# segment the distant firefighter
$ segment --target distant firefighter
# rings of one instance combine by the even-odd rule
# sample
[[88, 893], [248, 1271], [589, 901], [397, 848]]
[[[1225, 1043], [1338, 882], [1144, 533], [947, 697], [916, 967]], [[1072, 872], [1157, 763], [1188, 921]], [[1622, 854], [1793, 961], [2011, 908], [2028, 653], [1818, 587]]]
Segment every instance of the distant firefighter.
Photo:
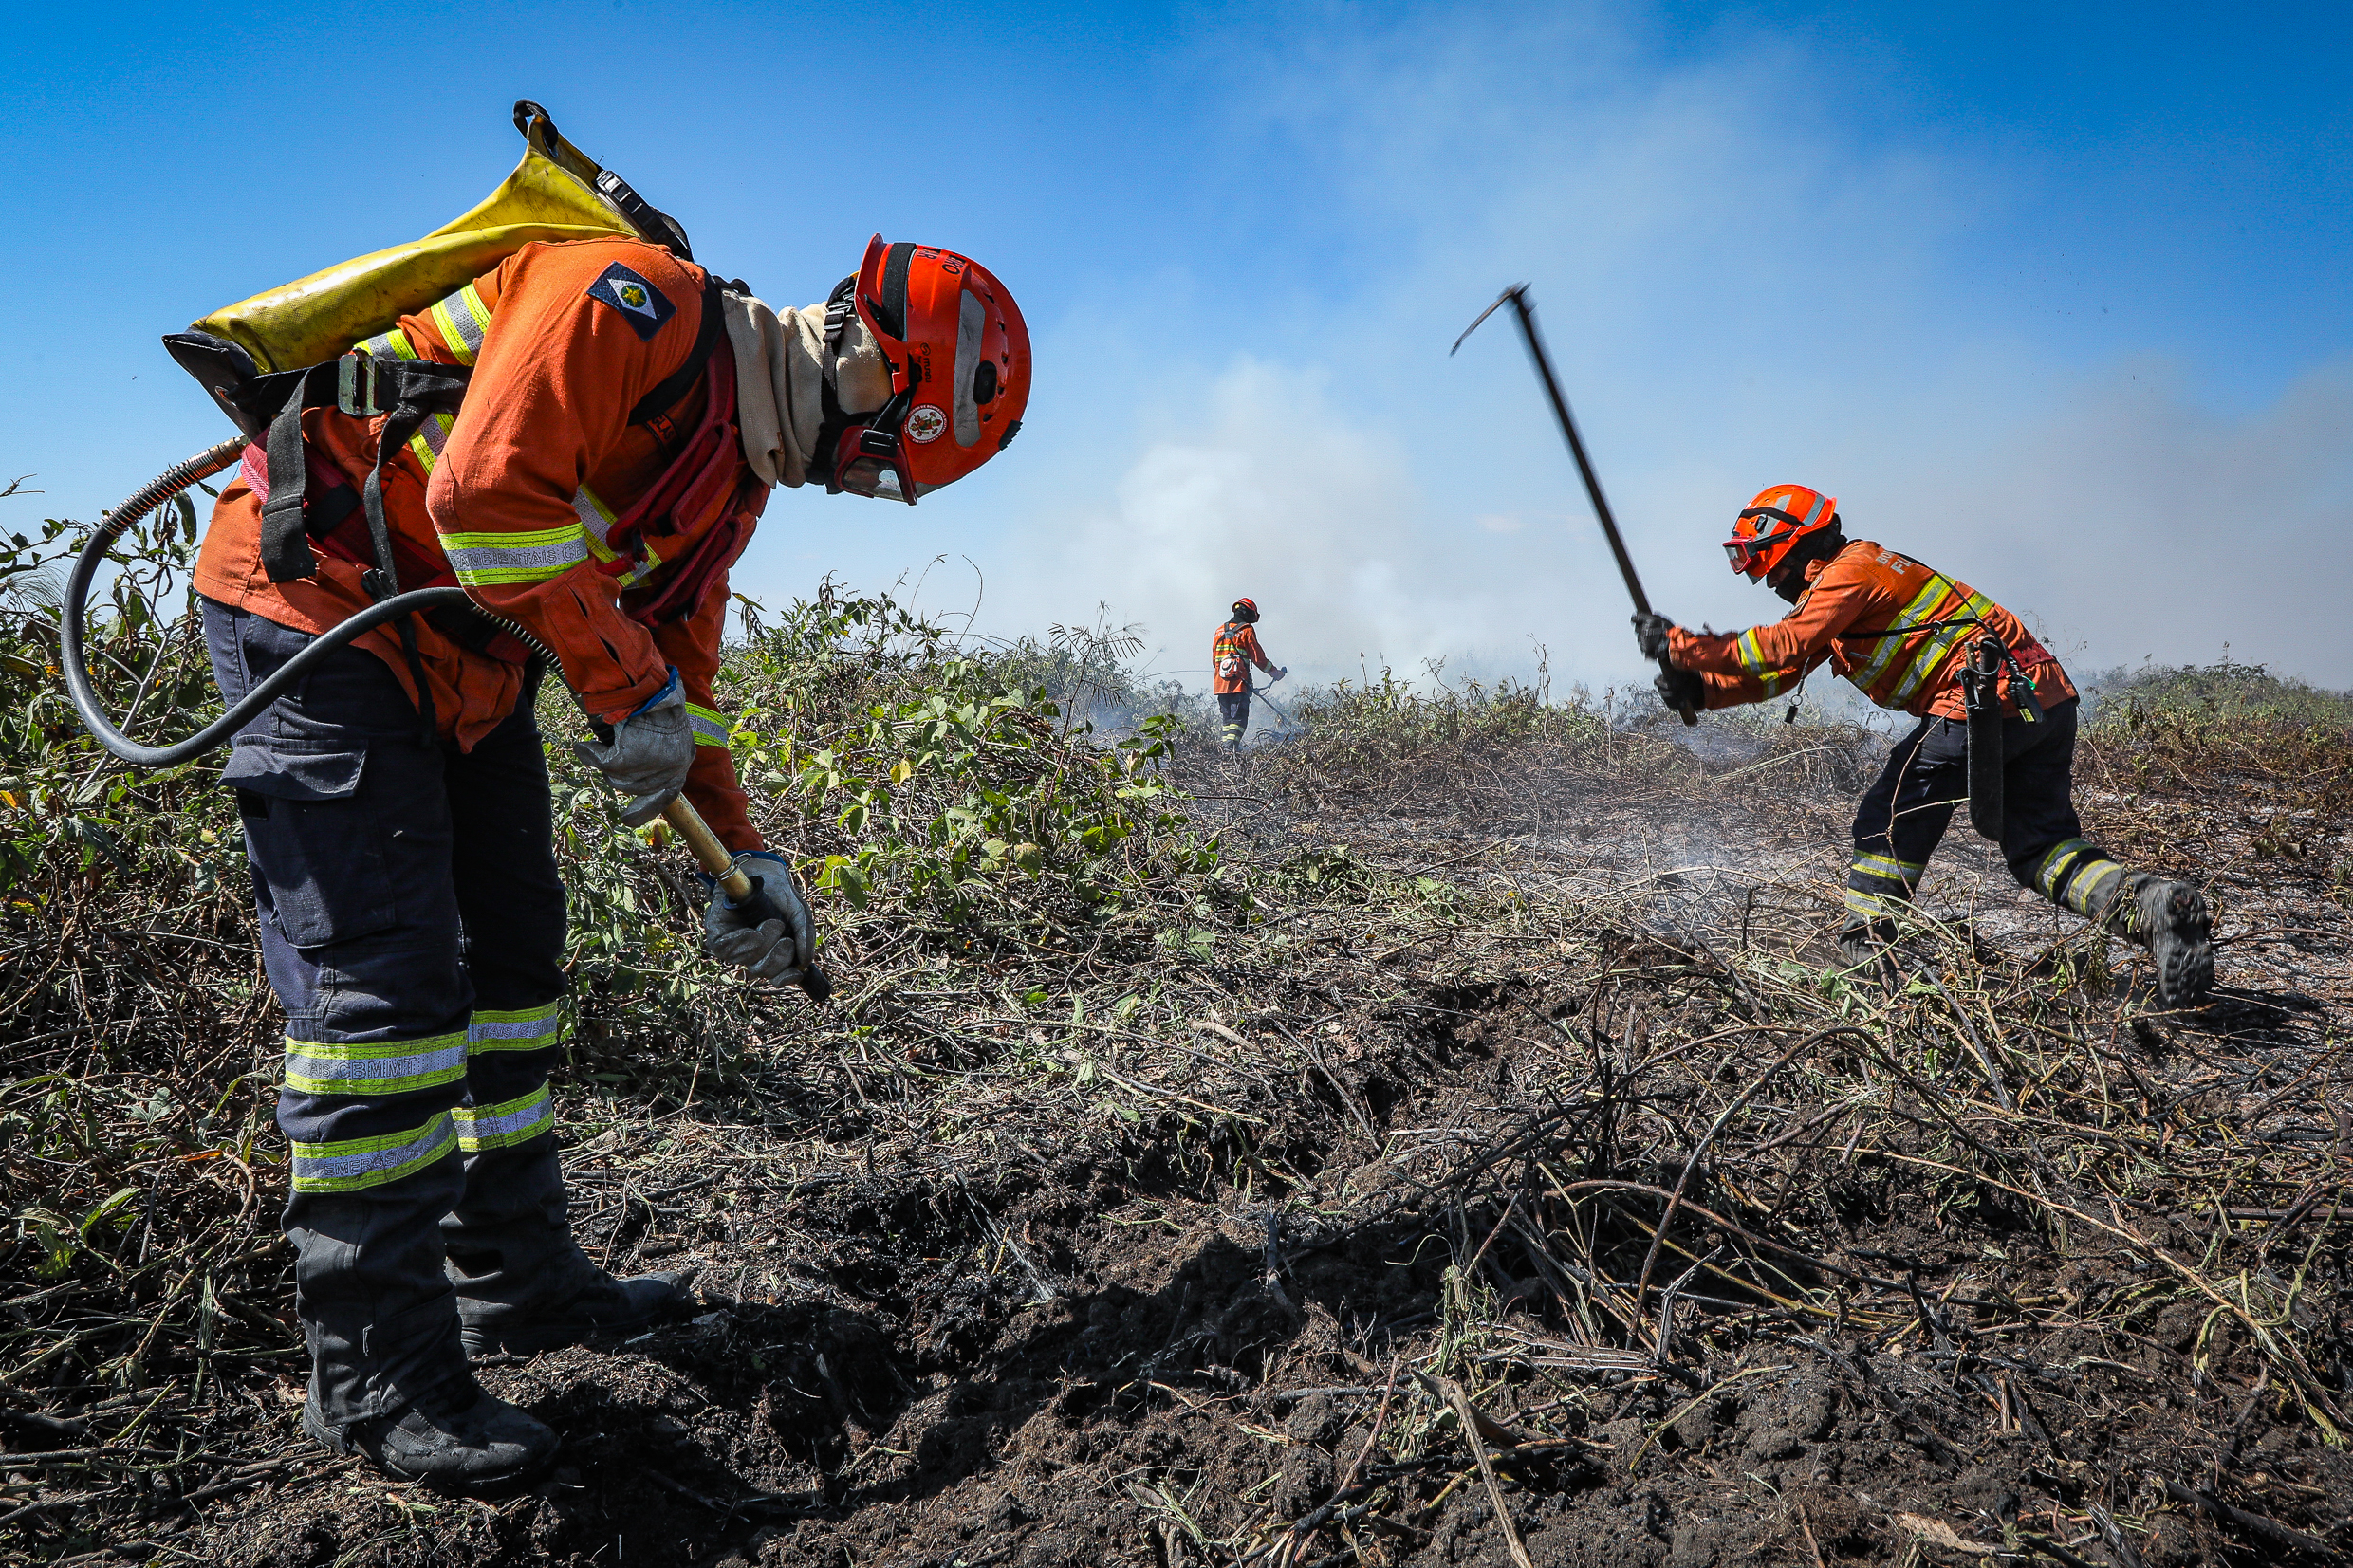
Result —
[[1655, 683], [1669, 707], [1724, 708], [1772, 699], [1825, 661], [1880, 706], [1915, 714], [1920, 723], [1895, 746], [1879, 779], [1862, 798], [1855, 821], [1841, 948], [1850, 964], [1868, 963], [1889, 941], [1955, 809], [1971, 796], [1970, 726], [1964, 697], [1976, 654], [1980, 746], [1999, 745], [1999, 767], [1981, 755], [1977, 773], [1982, 800], [1999, 799], [1998, 844], [2019, 884], [2149, 949], [2157, 964], [2160, 998], [2170, 1006], [2196, 1002], [2214, 980], [2209, 910], [2190, 884], [2126, 868], [2084, 838], [2070, 794], [2080, 703], [2064, 669], [2013, 615], [1970, 588], [1879, 544], [1844, 539], [1837, 500], [1798, 485], [1774, 485], [1740, 511], [1725, 547], [1733, 569], [1768, 585], [1794, 607], [1778, 622], [1730, 635], [1695, 635], [1654, 614], [1634, 617], [1643, 655], [1671, 662]]
[[1212, 647], [1214, 684], [1223, 725], [1223, 741], [1228, 752], [1238, 757], [1249, 720], [1252, 686], [1249, 668], [1252, 665], [1280, 681], [1288, 672], [1272, 664], [1259, 642], [1254, 628], [1260, 614], [1253, 600], [1246, 597], [1234, 601], [1229, 620], [1217, 630]]

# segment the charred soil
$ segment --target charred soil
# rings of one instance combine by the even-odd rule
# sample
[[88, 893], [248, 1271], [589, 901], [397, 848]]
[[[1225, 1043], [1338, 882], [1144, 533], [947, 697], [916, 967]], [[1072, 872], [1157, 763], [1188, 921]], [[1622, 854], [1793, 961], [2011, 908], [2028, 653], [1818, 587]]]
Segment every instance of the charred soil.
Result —
[[[1233, 770], [1201, 750], [1174, 759], [1197, 822], [1219, 833], [1219, 872], [1139, 935], [911, 954], [869, 928], [837, 943], [838, 1011], [763, 1002], [723, 1049], [695, 1041], [658, 1080], [633, 1067], [669, 1046], [616, 1000], [584, 997], [567, 1096], [576, 1229], [612, 1268], [694, 1268], [695, 1315], [639, 1338], [484, 1366], [483, 1382], [565, 1433], [554, 1470], [503, 1500], [442, 1498], [316, 1453], [297, 1431], [302, 1363], [266, 1132], [243, 1156], [197, 1147], [130, 1169], [87, 1124], [82, 1150], [13, 1148], [9, 1177], [61, 1226], [127, 1191], [63, 1259], [22, 1224], [0, 1304], [0, 1557], [326, 1567], [415, 1563], [1049, 1565], [2099, 1563], [2324, 1561], [2353, 1548], [2347, 1449], [2347, 937], [2343, 735], [2302, 771], [2095, 735], [2084, 767], [2092, 832], [2196, 869], [2220, 910], [2222, 992], [2202, 1010], [2163, 1012], [2130, 950], [2026, 902], [1957, 831], [1900, 957], [1874, 976], [1837, 968], [1837, 838], [1869, 736], [1800, 729], [1701, 760], [1653, 735], [1470, 740], [1350, 771], [1294, 750]], [[214, 1053], [188, 1061], [266, 1112], [269, 1001], [249, 985], [182, 1025]], [[243, 952], [231, 900], [208, 939]]]

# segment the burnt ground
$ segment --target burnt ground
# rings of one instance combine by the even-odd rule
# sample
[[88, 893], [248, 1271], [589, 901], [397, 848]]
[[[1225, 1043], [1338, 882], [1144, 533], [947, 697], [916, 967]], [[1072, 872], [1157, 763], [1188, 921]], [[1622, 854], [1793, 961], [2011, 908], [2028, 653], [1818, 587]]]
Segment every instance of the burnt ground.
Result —
[[[264, 1224], [236, 1353], [167, 1409], [178, 1454], [139, 1513], [75, 1537], [37, 1505], [83, 1482], [24, 1459], [100, 1438], [129, 1453], [144, 1390], [77, 1407], [11, 1396], [0, 1415], [0, 1557], [343, 1567], [385, 1563], [1030, 1565], [2101, 1563], [2321, 1561], [2353, 1546], [2348, 1521], [2344, 1041], [2353, 1011], [2342, 836], [2295, 780], [2181, 780], [2125, 788], [2085, 770], [2094, 836], [2196, 870], [2221, 910], [2223, 993], [2200, 1011], [2164, 1013], [2128, 950], [2026, 900], [1956, 828], [1900, 969], [1874, 982], [1834, 972], [1839, 833], [1864, 759], [1833, 736], [1679, 785], [1529, 763], [1450, 795], [1284, 792], [1253, 773], [1195, 775], [1234, 861], [1261, 876], [1254, 914], [1194, 932], [1066, 1018], [1025, 1007], [1018, 975], [941, 968], [933, 988], [850, 995], [843, 1015], [747, 1046], [758, 1069], [652, 1112], [600, 1085], [584, 1056], [567, 1104], [579, 1232], [614, 1268], [695, 1268], [696, 1316], [639, 1339], [485, 1367], [483, 1382], [565, 1432], [554, 1473], [500, 1501], [440, 1498], [311, 1451], [296, 1431], [300, 1362]], [[38, 1323], [38, 1291], [0, 1304]]]

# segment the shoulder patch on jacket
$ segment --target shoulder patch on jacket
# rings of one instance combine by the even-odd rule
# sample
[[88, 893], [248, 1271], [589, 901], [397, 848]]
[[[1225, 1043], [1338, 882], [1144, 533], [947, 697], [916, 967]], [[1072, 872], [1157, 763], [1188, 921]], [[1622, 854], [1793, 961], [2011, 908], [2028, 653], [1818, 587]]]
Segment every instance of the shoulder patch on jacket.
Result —
[[616, 309], [642, 341], [648, 341], [676, 312], [676, 306], [661, 291], [632, 268], [617, 262], [610, 265], [586, 290], [587, 295]]

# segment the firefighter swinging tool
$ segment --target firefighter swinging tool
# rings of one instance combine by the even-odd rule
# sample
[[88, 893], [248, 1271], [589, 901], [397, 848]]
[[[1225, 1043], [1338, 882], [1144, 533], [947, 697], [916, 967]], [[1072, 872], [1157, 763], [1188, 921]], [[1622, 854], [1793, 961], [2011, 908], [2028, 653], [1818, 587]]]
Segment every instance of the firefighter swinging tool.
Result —
[[[1457, 339], [1450, 357], [1488, 317], [1507, 303], [1512, 305], [1531, 360], [1546, 391], [1584, 485], [1590, 502], [1609, 544], [1638, 614], [1649, 615], [1652, 611], [1551, 366], [1528, 299], [1527, 284], [1510, 286]], [[1688, 705], [1678, 709], [1686, 725], [1697, 725], [1696, 710]], [[1663, 655], [1658, 661], [1663, 671], [1674, 672], [1670, 662]]]

